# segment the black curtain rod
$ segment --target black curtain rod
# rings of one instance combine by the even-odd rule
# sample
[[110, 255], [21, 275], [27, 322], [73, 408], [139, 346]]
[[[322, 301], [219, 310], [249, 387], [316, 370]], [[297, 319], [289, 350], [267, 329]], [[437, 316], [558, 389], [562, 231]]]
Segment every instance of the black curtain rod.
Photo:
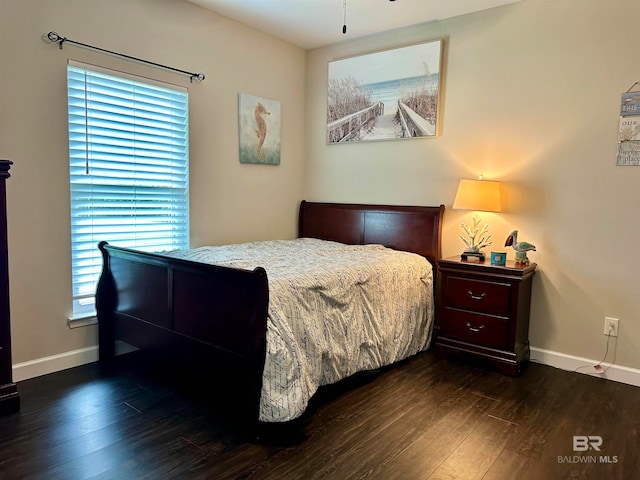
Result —
[[59, 48], [62, 49], [65, 42], [106, 53], [122, 57], [127, 59], [152, 65], [161, 68], [181, 73], [190, 76], [190, 80], [193, 84], [194, 79], [198, 81], [203, 81], [206, 76], [202, 73], [195, 73], [183, 70], [157, 63], [116, 52], [101, 48], [75, 41], [59, 35], [58, 33], [52, 31], [47, 34], [47, 38], [52, 42], [55, 42], [59, 44]]

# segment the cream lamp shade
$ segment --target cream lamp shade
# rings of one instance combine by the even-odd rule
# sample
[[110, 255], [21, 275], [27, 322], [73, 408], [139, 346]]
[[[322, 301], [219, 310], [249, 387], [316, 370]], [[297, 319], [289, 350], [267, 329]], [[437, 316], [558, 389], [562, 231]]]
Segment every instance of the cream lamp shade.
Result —
[[[496, 181], [484, 181], [481, 175], [478, 180], [460, 179], [453, 205], [453, 209], [459, 209], [490, 212], [501, 212], [501, 198], [500, 183]], [[471, 225], [460, 224], [466, 236], [461, 235], [460, 237], [467, 247], [461, 255], [462, 261], [468, 261], [474, 259], [484, 262], [485, 256], [481, 249], [492, 244], [491, 237], [488, 231], [488, 225], [479, 226], [481, 222], [474, 216]]]
[[494, 212], [501, 212], [501, 203], [500, 182], [496, 181], [460, 179], [457, 191], [452, 208], [468, 210]]

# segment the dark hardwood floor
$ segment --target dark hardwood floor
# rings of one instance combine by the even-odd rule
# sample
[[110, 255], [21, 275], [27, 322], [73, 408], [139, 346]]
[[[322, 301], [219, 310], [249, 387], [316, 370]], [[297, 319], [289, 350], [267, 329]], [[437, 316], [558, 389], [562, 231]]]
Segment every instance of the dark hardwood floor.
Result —
[[[243, 418], [239, 398], [225, 399], [225, 390], [212, 382], [209, 393], [195, 387], [195, 381], [176, 382], [167, 380], [170, 371], [137, 353], [119, 357], [114, 374], [103, 373], [96, 363], [21, 382], [21, 411], [0, 417], [0, 478], [5, 479], [278, 479], [554, 479], [631, 479], [640, 477], [639, 426], [640, 388], [533, 364], [520, 377], [512, 378], [470, 363], [440, 360], [427, 351], [393, 367], [358, 376], [334, 386], [322, 387], [303, 419], [285, 427], [261, 428], [258, 434]], [[600, 450], [574, 451], [574, 436], [601, 436]], [[578, 439], [578, 447], [589, 445]]]

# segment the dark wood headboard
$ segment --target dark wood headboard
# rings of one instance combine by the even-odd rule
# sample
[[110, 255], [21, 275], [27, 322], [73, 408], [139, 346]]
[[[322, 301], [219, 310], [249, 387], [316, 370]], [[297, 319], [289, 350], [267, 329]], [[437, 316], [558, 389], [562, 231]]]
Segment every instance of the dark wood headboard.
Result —
[[424, 256], [435, 266], [437, 260], [441, 258], [441, 243], [442, 221], [444, 213], [444, 205], [435, 207], [324, 203], [310, 202], [303, 200], [300, 204], [298, 230], [298, 237], [311, 237], [351, 244], [381, 244], [393, 249], [412, 252]]

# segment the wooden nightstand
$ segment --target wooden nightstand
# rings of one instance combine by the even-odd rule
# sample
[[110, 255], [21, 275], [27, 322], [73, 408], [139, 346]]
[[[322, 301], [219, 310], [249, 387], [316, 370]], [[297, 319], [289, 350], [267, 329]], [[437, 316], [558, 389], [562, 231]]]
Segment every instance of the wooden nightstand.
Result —
[[514, 376], [522, 372], [528, 362], [530, 354], [528, 335], [532, 279], [535, 273], [536, 263], [525, 266], [515, 266], [511, 260], [504, 266], [491, 265], [488, 259], [484, 262], [465, 262], [459, 256], [440, 260], [438, 264], [439, 270], [439, 291], [436, 321], [437, 334], [435, 342], [435, 353], [442, 356], [461, 352], [485, 358], [490, 361], [503, 373]]

